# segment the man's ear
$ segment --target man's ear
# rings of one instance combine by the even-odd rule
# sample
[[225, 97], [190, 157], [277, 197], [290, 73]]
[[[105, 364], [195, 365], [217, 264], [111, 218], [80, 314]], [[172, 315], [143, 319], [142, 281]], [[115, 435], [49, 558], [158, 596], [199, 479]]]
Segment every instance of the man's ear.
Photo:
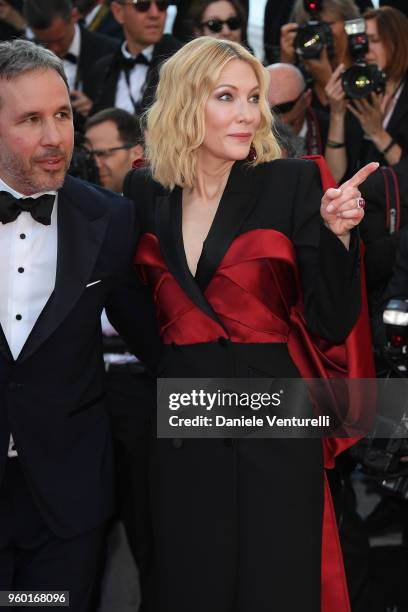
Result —
[[111, 11], [114, 18], [119, 24], [123, 26], [124, 22], [123, 5], [113, 0], [111, 3]]

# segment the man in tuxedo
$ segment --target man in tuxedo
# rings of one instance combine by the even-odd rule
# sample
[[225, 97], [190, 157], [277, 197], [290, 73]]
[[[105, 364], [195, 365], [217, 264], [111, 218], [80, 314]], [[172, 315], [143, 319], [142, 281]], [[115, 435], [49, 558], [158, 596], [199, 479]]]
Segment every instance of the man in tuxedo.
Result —
[[93, 103], [91, 93], [93, 89], [93, 67], [96, 61], [102, 57], [113, 53], [119, 46], [119, 42], [110, 37], [88, 31], [77, 23], [79, 16], [77, 9], [73, 9], [71, 0], [25, 0], [24, 11], [28, 26], [34, 35], [35, 41], [47, 47], [63, 60], [64, 67], [71, 93], [72, 105], [76, 112], [85, 117], [88, 115]]
[[111, 438], [104, 398], [102, 344], [100, 318], [104, 305], [113, 324], [147, 365], [153, 363], [156, 345], [155, 324], [149, 300], [130, 268], [137, 237], [134, 203], [112, 193], [66, 176], [73, 148], [72, 110], [62, 62], [50, 51], [23, 40], [0, 43], [0, 590], [62, 590], [70, 592], [70, 608], [76, 612], [90, 612], [92, 593], [104, 539], [105, 526], [112, 513], [114, 495]]
[[159, 70], [161, 63], [181, 47], [181, 43], [170, 35], [163, 35], [168, 2], [162, 1], [138, 0], [136, 4], [133, 0], [114, 0], [111, 5], [112, 12], [116, 20], [122, 25], [125, 37], [125, 41], [117, 52], [109, 57], [102, 58], [94, 67], [94, 89], [90, 96], [94, 101], [92, 113], [114, 106], [138, 115], [152, 103], [159, 78]]

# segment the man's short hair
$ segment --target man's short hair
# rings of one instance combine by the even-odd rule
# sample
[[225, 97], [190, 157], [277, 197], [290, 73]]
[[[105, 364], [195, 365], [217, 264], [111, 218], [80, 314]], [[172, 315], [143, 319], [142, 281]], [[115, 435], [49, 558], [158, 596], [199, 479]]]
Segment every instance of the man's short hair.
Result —
[[[54, 53], [47, 49], [25, 40], [20, 39], [16, 39], [11, 41], [6, 41], [0, 42], [0, 80], [11, 80], [25, 73], [38, 70], [54, 70], [62, 78], [68, 89], [68, 85], [62, 62]], [[1, 86], [0, 88], [0, 106], [1, 104]]]
[[85, 124], [85, 132], [89, 129], [107, 121], [113, 122], [116, 126], [121, 140], [124, 145], [134, 145], [138, 144], [143, 145], [143, 133], [141, 128], [139, 119], [134, 115], [122, 109], [113, 107], [102, 110], [88, 118]]
[[67, 23], [71, 21], [72, 11], [73, 6], [71, 0], [24, 0], [24, 15], [30, 28], [40, 29], [39, 30], [48, 28], [56, 18], [60, 17]]

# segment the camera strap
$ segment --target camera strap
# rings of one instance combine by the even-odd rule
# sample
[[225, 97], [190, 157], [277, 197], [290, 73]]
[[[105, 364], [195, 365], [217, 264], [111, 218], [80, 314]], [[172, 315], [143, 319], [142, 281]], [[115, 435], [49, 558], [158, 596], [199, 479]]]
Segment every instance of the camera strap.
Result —
[[395, 171], [390, 167], [381, 167], [380, 169], [383, 175], [386, 201], [386, 226], [390, 234], [393, 234], [400, 229], [400, 192], [398, 178]]
[[320, 126], [316, 114], [312, 108], [308, 108], [306, 114], [307, 125], [306, 146], [306, 155], [324, 155]]

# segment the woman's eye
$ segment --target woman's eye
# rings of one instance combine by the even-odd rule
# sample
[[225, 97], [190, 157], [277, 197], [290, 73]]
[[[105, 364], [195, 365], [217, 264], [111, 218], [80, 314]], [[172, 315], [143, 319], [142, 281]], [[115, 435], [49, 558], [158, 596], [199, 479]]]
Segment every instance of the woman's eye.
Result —
[[252, 95], [249, 100], [254, 103], [258, 104], [259, 102], [259, 94], [254, 94], [256, 95]]
[[222, 101], [230, 101], [232, 99], [232, 95], [229, 93], [224, 93], [220, 95], [218, 99]]

